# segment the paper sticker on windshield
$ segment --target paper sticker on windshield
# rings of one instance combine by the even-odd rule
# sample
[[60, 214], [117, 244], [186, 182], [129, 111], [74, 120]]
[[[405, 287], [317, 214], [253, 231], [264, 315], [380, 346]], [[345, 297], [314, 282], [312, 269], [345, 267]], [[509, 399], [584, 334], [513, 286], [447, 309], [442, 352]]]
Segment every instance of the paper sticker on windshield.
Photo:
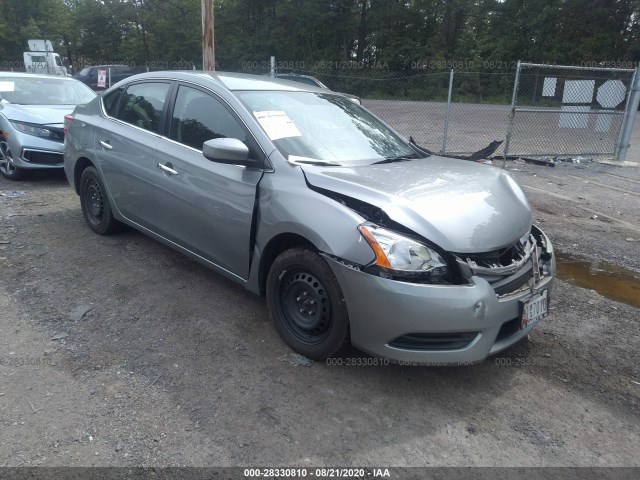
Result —
[[15, 87], [15, 82], [9, 81], [0, 81], [0, 92], [13, 92]]
[[271, 140], [275, 140], [285, 138], [303, 136], [296, 126], [284, 111], [260, 111], [258, 112], [253, 112], [257, 120], [264, 129]]

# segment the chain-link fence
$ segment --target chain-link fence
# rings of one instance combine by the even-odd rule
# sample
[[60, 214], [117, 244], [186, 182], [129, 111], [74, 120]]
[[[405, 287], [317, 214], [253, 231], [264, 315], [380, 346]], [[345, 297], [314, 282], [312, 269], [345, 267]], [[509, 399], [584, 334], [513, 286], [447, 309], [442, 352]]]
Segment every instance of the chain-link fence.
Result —
[[[507, 130], [514, 77], [514, 72], [437, 71], [405, 75], [384, 70], [348, 69], [330, 69], [303, 70], [297, 69], [277, 70], [276, 75], [290, 78], [299, 75], [313, 76], [333, 91], [358, 96], [365, 107], [373, 112], [406, 137], [411, 136], [420, 145], [432, 151], [450, 154], [464, 154], [479, 150], [495, 140], [504, 140]], [[270, 70], [262, 64], [260, 68], [245, 68], [242, 72], [267, 75]]]
[[[313, 70], [297, 68], [296, 62], [277, 63], [276, 75], [312, 76], [332, 90], [357, 96], [365, 107], [372, 111], [407, 138], [411, 136], [420, 145], [432, 151], [448, 155], [467, 154], [480, 150], [496, 140], [506, 143], [497, 153], [515, 157], [542, 156], [613, 155], [623, 141], [621, 132], [635, 70], [570, 67], [517, 63], [497, 71], [490, 62], [484, 62], [485, 71], [472, 71], [467, 64], [453, 70], [425, 70], [421, 64], [406, 72], [394, 72], [384, 68], [372, 68], [357, 62], [315, 62]], [[131, 65], [134, 72], [177, 69], [186, 70], [201, 67], [191, 62], [148, 62], [144, 65]], [[270, 75], [270, 61], [242, 62], [238, 72], [260, 75]]]
[[509, 131], [505, 154], [515, 156], [540, 156], [613, 155], [620, 140], [620, 133], [635, 71], [631, 69], [592, 68], [544, 65], [522, 63], [518, 65], [514, 89], [512, 113], [509, 124]]
[[[528, 64], [519, 62], [512, 71], [433, 71], [404, 75], [383, 70], [359, 69], [320, 68], [309, 71], [292, 69], [280, 70], [278, 74], [308, 75], [316, 78], [333, 90], [358, 96], [364, 106], [375, 113], [405, 136], [414, 138], [417, 143], [433, 151], [452, 155], [467, 154], [479, 150], [495, 140], [506, 142], [499, 154], [518, 157], [600, 155], [613, 156], [621, 142], [621, 130], [634, 76], [633, 69], [591, 68]], [[260, 72], [248, 68], [245, 73], [269, 74], [268, 65], [263, 65]]]

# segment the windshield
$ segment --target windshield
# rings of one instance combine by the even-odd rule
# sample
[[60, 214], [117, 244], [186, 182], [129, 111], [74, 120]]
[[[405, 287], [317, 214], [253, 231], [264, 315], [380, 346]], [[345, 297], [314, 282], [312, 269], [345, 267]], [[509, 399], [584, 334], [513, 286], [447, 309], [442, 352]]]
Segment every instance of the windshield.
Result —
[[283, 156], [293, 162], [300, 160], [309, 163], [324, 163], [350, 166], [363, 165], [400, 157], [419, 158], [418, 154], [399, 137], [367, 111], [346, 98], [336, 94], [325, 93], [275, 91], [241, 91], [236, 94], [258, 121]]
[[74, 105], [87, 103], [97, 95], [90, 88], [80, 82], [54, 78], [43, 77], [35, 75], [26, 75], [22, 77], [0, 77], [0, 96], [3, 102], [26, 105]]

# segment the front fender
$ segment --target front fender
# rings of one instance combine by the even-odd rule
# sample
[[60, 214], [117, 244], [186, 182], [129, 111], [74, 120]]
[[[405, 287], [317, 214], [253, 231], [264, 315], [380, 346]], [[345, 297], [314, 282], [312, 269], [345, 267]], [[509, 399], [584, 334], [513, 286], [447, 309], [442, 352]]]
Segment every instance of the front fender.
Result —
[[358, 226], [366, 220], [353, 210], [330, 198], [308, 188], [301, 170], [296, 166], [279, 167], [277, 173], [265, 174], [259, 186], [258, 199], [258, 214], [255, 246], [248, 288], [254, 291], [259, 291], [259, 268], [261, 255], [271, 240], [282, 234], [294, 234], [304, 238], [315, 246], [320, 251], [359, 265], [370, 264], [375, 258], [374, 252], [359, 232]]

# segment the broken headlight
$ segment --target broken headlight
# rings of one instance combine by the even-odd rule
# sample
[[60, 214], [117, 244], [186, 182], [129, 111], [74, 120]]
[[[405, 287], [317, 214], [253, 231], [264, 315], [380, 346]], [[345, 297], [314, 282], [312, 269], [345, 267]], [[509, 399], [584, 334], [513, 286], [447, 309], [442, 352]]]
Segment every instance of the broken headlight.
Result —
[[448, 278], [448, 270], [446, 262], [438, 252], [416, 240], [373, 224], [365, 224], [358, 227], [361, 233], [374, 252], [376, 257], [373, 265], [381, 276], [389, 278], [424, 280], [436, 283]]

